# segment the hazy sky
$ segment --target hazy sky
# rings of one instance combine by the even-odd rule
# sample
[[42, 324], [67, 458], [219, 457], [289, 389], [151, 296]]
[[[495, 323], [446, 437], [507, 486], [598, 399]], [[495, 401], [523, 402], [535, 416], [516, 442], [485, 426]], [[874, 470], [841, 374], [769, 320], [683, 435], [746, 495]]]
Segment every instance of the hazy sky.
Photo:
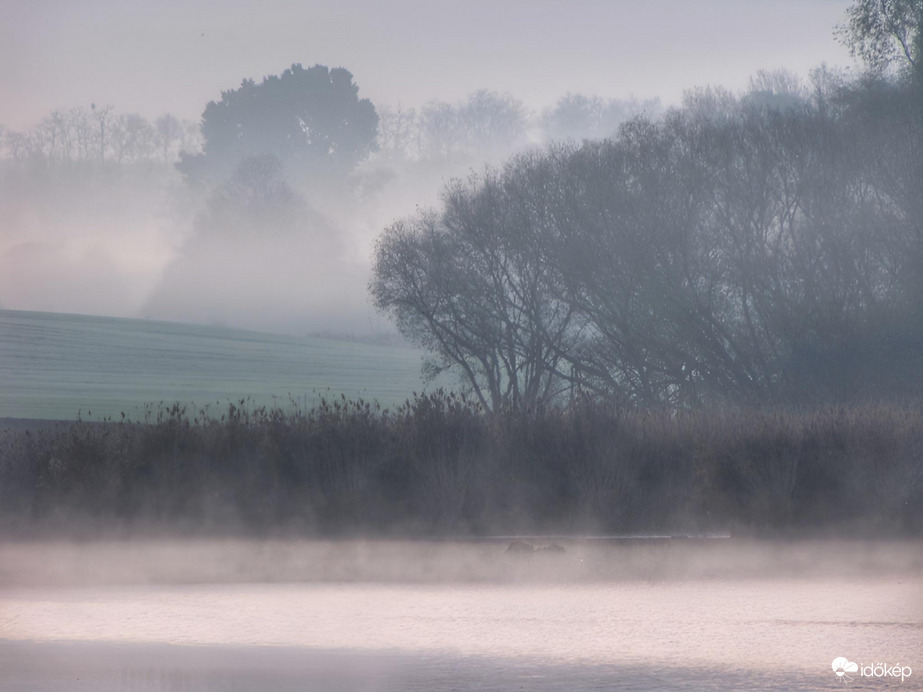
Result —
[[378, 103], [417, 105], [431, 98], [453, 100], [479, 87], [510, 92], [534, 108], [549, 104], [569, 90], [611, 97], [659, 97], [674, 103], [685, 88], [712, 83], [739, 89], [758, 68], [785, 67], [803, 74], [823, 61], [835, 65], [851, 64], [847, 53], [832, 37], [833, 26], [841, 21], [849, 0], [530, 0], [338, 0], [3, 0], [0, 28], [0, 123], [14, 129], [28, 128], [53, 109], [99, 102], [152, 118], [166, 110], [185, 118], [198, 118], [206, 103], [225, 89], [237, 87], [242, 78], [278, 74], [290, 64], [344, 66], [352, 71], [363, 95]]
[[[821, 63], [848, 66], [852, 60], [832, 36], [851, 0], [427, 0], [223, 0], [0, 0], [0, 123], [15, 131], [30, 128], [53, 110], [109, 103], [120, 113], [138, 112], [151, 120], [164, 112], [197, 121], [207, 103], [245, 79], [280, 73], [291, 64], [345, 66], [353, 72], [361, 94], [379, 105], [419, 105], [433, 98], [454, 101], [479, 88], [509, 92], [537, 111], [569, 92], [678, 102], [685, 88], [714, 84], [740, 90], [757, 70], [783, 67], [803, 75]], [[389, 222], [435, 200], [444, 171], [430, 171], [424, 177], [396, 178], [362, 209], [327, 209], [314, 197], [308, 201], [327, 216], [298, 240], [203, 246], [194, 233], [195, 213], [183, 209], [177, 176], [160, 184], [134, 184], [130, 176], [111, 181], [110, 189], [72, 179], [66, 188], [33, 189], [31, 196], [0, 188], [0, 306], [8, 308], [219, 322], [274, 331], [374, 331], [383, 323], [370, 306], [366, 290], [373, 240]]]

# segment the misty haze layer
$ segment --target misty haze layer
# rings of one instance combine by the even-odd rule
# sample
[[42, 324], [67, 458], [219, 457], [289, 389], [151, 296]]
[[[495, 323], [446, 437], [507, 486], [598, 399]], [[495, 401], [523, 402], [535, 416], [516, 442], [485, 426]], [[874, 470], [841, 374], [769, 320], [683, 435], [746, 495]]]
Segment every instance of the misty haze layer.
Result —
[[467, 687], [490, 690], [833, 689], [839, 681], [829, 662], [841, 654], [861, 663], [907, 666], [905, 679], [854, 679], [853, 684], [921, 690], [919, 655], [921, 649], [920, 551], [917, 542], [758, 542], [717, 540], [693, 545], [678, 541], [609, 543], [571, 538], [564, 553], [527, 555], [506, 553], [506, 542], [260, 542], [152, 541], [8, 546], [0, 552], [0, 631], [0, 681], [35, 690], [214, 690], [235, 688], [286, 690], [454, 690]]
[[385, 4], [364, 0], [324, 0], [300, 6], [278, 0], [217, 6], [205, 0], [154, 4], [116, 0], [90, 0], [77, 4], [12, 2], [0, 30], [0, 81], [4, 90], [0, 120], [13, 130], [28, 127], [53, 109], [95, 101], [154, 118], [166, 108], [185, 119], [198, 119], [205, 102], [223, 89], [236, 86], [243, 75], [258, 78], [295, 62], [349, 66], [373, 102], [419, 106], [434, 98], [451, 102], [479, 88], [516, 93], [535, 109], [570, 91], [601, 94], [606, 97], [660, 97], [675, 104], [684, 89], [708, 82], [739, 89], [756, 69], [784, 66], [802, 73], [825, 60], [837, 65], [848, 62], [847, 50], [836, 43], [830, 29], [841, 19], [849, 0], [749, 2], [730, 0], [635, 2], [493, 2], [482, 0], [459, 4], [398, 0]]
[[335, 221], [316, 212], [306, 212], [298, 228], [282, 229], [256, 221], [241, 233], [225, 233], [202, 229], [200, 203], [185, 190], [180, 174], [167, 165], [154, 162], [113, 169], [60, 168], [46, 172], [3, 166], [0, 175], [8, 184], [0, 186], [0, 205], [5, 215], [0, 242], [0, 306], [9, 309], [156, 318], [209, 324], [213, 323], [285, 333], [345, 332], [366, 334], [385, 330], [386, 324], [370, 307], [365, 296], [373, 221], [362, 217]]
[[[547, 138], [605, 137], [638, 111], [651, 114], [660, 108], [638, 108], [632, 93], [655, 104], [658, 93], [675, 102], [680, 91], [704, 80], [727, 80], [715, 67], [732, 63], [703, 56], [702, 77], [691, 74], [688, 50], [673, 70], [637, 58], [650, 48], [638, 30], [656, 24], [659, 31], [688, 33], [689, 21], [706, 32], [717, 29], [740, 59], [742, 33], [729, 27], [747, 24], [759, 10], [763, 23], [807, 48], [790, 64], [803, 70], [837, 49], [825, 32], [842, 9], [839, 5], [808, 9], [793, 3], [768, 11], [716, 2], [688, 17], [682, 5], [652, 17], [647, 9], [596, 5], [574, 12], [564, 6], [490, 6], [474, 25], [466, 14], [443, 8], [453, 18], [445, 22], [410, 2], [384, 12], [368, 5], [346, 16], [327, 6], [296, 11], [282, 27], [266, 7], [240, 21], [246, 5], [218, 15], [204, 6], [150, 9], [100, 1], [75, 12], [65, 8], [13, 7], [9, 40], [0, 41], [12, 58], [0, 62], [12, 67], [0, 127], [5, 159], [0, 170], [0, 308], [182, 320], [292, 333], [321, 332], [371, 333], [387, 327], [370, 307], [366, 294], [374, 238], [394, 219], [435, 201], [443, 181]], [[202, 150], [203, 105], [245, 77], [273, 74], [298, 60], [350, 65], [379, 114], [377, 152], [349, 174], [320, 186], [306, 185], [289, 166], [284, 174], [313, 217], [284, 238], [254, 223], [242, 239], [201, 233], [210, 195], [225, 181], [224, 175], [194, 190], [172, 167], [182, 154]], [[752, 55], [747, 71], [783, 62], [770, 40], [757, 46], [753, 32], [746, 32]], [[491, 65], [460, 57], [443, 33], [465, 46], [475, 39], [490, 47]], [[77, 35], [87, 38], [53, 69], [45, 69], [51, 46], [71, 45]], [[545, 40], [547, 25], [557, 26], [560, 46]], [[58, 80], [80, 63], [86, 67], [63, 86]], [[23, 42], [39, 29], [55, 41]], [[266, 49], [256, 56], [237, 47], [262, 43]], [[506, 50], [512, 31], [521, 37], [512, 56]], [[582, 69], [570, 67], [583, 49]], [[214, 154], [205, 131], [205, 154]], [[627, 34], [614, 41], [610, 29]], [[729, 81], [741, 85], [743, 72]], [[95, 79], [109, 74], [105, 87]], [[656, 60], [668, 59], [659, 47]]]

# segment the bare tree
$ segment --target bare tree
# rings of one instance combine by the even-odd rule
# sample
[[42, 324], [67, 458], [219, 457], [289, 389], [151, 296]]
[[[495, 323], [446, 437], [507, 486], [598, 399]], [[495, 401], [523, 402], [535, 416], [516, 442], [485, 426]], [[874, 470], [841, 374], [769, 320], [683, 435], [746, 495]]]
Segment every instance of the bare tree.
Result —
[[523, 104], [509, 94], [480, 90], [454, 105], [434, 100], [422, 109], [418, 123], [422, 158], [441, 160], [475, 159], [488, 160], [511, 153], [524, 139], [528, 116]]
[[637, 120], [616, 140], [586, 143], [573, 155], [566, 172], [572, 188], [559, 242], [550, 261], [559, 268], [568, 298], [586, 322], [585, 337], [568, 356], [582, 384], [603, 395], [649, 405], [694, 399], [700, 355], [693, 350], [698, 333], [697, 308], [688, 289], [694, 271], [691, 239], [700, 200], [694, 187], [700, 179], [696, 171], [687, 168], [695, 162], [684, 158], [671, 132], [649, 121]]
[[149, 122], [138, 114], [120, 114], [114, 121], [110, 129], [110, 139], [115, 160], [119, 163], [132, 162], [151, 158], [155, 148], [155, 132]]
[[99, 156], [100, 161], [105, 160], [108, 143], [109, 132], [114, 118], [114, 107], [110, 105], [98, 107], [94, 102], [91, 106], [92, 116], [96, 120], [99, 130], [98, 144]]
[[68, 115], [69, 122], [69, 126], [73, 133], [75, 159], [79, 161], [88, 161], [92, 159], [94, 155], [95, 139], [95, 129], [91, 120], [90, 115], [85, 107], [79, 107], [71, 110]]
[[416, 111], [412, 108], [406, 108], [399, 104], [394, 108], [382, 107], [378, 109], [379, 118], [377, 142], [380, 151], [385, 158], [398, 160], [413, 159], [418, 158], [420, 151], [420, 137], [418, 127]]
[[541, 226], [550, 222], [547, 205], [553, 201], [549, 186], [554, 183], [553, 158], [535, 155], [516, 158], [503, 169], [449, 184], [444, 194], [444, 212], [427, 211], [389, 227], [378, 241], [371, 291], [377, 307], [392, 316], [403, 334], [434, 353], [427, 370], [432, 375], [449, 367], [458, 370], [485, 409], [533, 410], [548, 404], [568, 389], [563, 357], [577, 333], [573, 308], [557, 297], [559, 293], [552, 284], [554, 273], [544, 257]]
[[605, 99], [594, 95], [589, 96], [577, 93], [568, 93], [557, 101], [554, 107], [546, 109], [542, 115], [540, 124], [546, 138], [553, 141], [568, 140], [599, 139], [614, 136], [621, 125], [634, 118], [641, 116], [652, 118], [659, 116], [662, 110], [658, 98], [640, 102], [636, 100]]
[[884, 361], [895, 360], [913, 372], [923, 369], [912, 354], [923, 337], [911, 316], [923, 301], [919, 268], [923, 256], [919, 128], [911, 92], [854, 85], [850, 103], [840, 88], [809, 91], [788, 73], [760, 73], [743, 96], [708, 89], [687, 95], [686, 105], [660, 120], [637, 118], [623, 125], [615, 138], [520, 155], [503, 168], [448, 185], [440, 212], [428, 212], [390, 227], [379, 243], [372, 289], [378, 307], [394, 316], [402, 332], [435, 354], [430, 370], [459, 369], [487, 408], [545, 406], [570, 385], [645, 406], [688, 406], [718, 402], [798, 402], [907, 390]]
[[154, 139], [156, 147], [164, 163], [171, 163], [175, 161], [183, 138], [183, 124], [174, 116], [168, 113], [160, 116], [156, 119], [154, 126]]

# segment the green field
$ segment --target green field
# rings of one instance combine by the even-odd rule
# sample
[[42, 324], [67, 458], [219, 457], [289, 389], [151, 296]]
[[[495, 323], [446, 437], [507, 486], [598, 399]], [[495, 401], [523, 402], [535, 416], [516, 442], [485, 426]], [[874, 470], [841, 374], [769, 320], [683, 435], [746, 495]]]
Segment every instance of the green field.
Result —
[[420, 375], [421, 352], [412, 349], [333, 340], [324, 338], [284, 336], [226, 328], [155, 321], [64, 314], [0, 310], [0, 417], [56, 419], [75, 419], [79, 411], [84, 419], [119, 418], [122, 413], [139, 419], [145, 403], [178, 402], [222, 408], [229, 402], [248, 397], [254, 405], [289, 407], [291, 399], [310, 406], [322, 395], [340, 395], [378, 400], [384, 405], [399, 403], [423, 386]]

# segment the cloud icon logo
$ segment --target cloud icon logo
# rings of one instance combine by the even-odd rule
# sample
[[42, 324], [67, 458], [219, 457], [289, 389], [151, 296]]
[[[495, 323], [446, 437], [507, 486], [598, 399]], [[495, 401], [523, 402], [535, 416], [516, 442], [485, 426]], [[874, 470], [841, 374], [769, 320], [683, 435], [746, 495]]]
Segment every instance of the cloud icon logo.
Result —
[[843, 678], [848, 673], [853, 673], [858, 672], [858, 664], [854, 662], [850, 662], [846, 657], [836, 657], [832, 663], [832, 669], [839, 678]]

